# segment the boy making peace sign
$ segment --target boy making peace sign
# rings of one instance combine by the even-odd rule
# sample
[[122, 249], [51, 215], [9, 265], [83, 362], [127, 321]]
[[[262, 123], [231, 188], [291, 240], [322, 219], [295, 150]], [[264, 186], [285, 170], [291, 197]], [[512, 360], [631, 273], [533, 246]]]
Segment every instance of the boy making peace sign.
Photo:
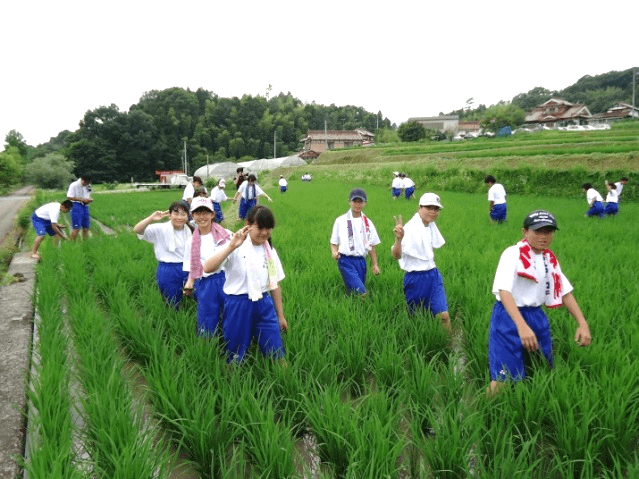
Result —
[[404, 280], [404, 291], [409, 314], [414, 314], [417, 310], [422, 308], [428, 310], [435, 316], [441, 318], [443, 327], [449, 331], [451, 327], [446, 296], [441, 275], [434, 262], [434, 250], [444, 245], [445, 241], [438, 229], [435, 222], [442, 207], [439, 196], [433, 193], [426, 193], [420, 198], [418, 212], [403, 226], [401, 216], [395, 218], [396, 225], [393, 231], [396, 239], [391, 249], [392, 256], [398, 260], [400, 268], [405, 271]]

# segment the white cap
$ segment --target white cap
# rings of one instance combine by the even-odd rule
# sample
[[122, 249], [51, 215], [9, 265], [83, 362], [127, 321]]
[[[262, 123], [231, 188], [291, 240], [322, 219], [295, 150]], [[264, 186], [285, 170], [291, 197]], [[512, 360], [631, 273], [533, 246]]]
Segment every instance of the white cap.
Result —
[[223, 187], [225, 187], [226, 183], [224, 179], [220, 179], [218, 183], [218, 186]]
[[198, 208], [203, 207], [208, 208], [211, 212], [215, 212], [211, 201], [209, 198], [201, 197], [195, 197], [197, 198], [193, 198], [191, 205], [191, 212], [192, 212]]
[[399, 176], [399, 172], [395, 171], [393, 173], [394, 176]]
[[421, 197], [419, 201], [419, 205], [422, 206], [436, 206], [443, 209], [439, 196], [433, 193], [426, 193], [421, 196]]

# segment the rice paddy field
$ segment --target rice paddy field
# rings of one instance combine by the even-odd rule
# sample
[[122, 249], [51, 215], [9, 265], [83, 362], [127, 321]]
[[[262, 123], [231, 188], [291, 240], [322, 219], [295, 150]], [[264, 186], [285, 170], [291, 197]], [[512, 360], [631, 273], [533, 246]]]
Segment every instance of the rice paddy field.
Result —
[[[166, 209], [179, 192], [122, 193], [97, 196], [91, 210], [94, 217], [118, 231], [114, 236], [95, 231], [90, 239], [56, 249], [46, 240], [38, 270], [39, 343], [34, 353], [39, 376], [29, 395], [37, 414], [30, 434], [31, 454], [24, 468], [34, 477], [60, 478], [81, 477], [128, 478], [183, 477], [222, 478], [639, 478], [639, 318], [638, 203], [621, 203], [618, 218], [585, 219], [586, 200], [516, 195], [509, 197], [507, 223], [499, 225], [489, 223], [486, 194], [439, 192], [444, 206], [437, 223], [447, 243], [435, 255], [443, 276], [455, 333], [450, 338], [428, 314], [408, 317], [403, 301], [402, 272], [390, 254], [395, 216], [401, 214], [406, 222], [417, 209], [417, 201], [392, 201], [387, 188], [334, 181], [301, 182], [291, 177], [287, 194], [268, 189], [277, 223], [272, 235], [286, 274], [282, 287], [285, 314], [290, 328], [285, 337], [287, 367], [265, 360], [256, 349], [240, 367], [228, 367], [219, 342], [196, 337], [195, 304], [190, 300], [177, 312], [163, 305], [154, 281], [156, 263], [151, 245], [138, 240], [129, 228], [156, 209]], [[573, 339], [576, 324], [564, 308], [548, 311], [554, 336], [555, 366], [551, 371], [540, 364], [531, 378], [504, 388], [496, 397], [486, 397], [488, 328], [494, 297], [489, 293], [501, 251], [520, 239], [523, 216], [540, 207], [556, 214], [560, 229], [552, 247], [575, 288], [574, 293], [590, 325], [593, 341], [589, 348], [578, 348]], [[366, 300], [347, 295], [328, 243], [334, 219], [347, 211], [349, 190], [364, 185], [369, 199], [365, 212], [376, 226], [383, 244], [377, 246], [381, 275], [368, 277]], [[224, 211], [231, 218], [233, 207], [229, 202]], [[227, 222], [226, 226], [234, 231], [241, 225]]]

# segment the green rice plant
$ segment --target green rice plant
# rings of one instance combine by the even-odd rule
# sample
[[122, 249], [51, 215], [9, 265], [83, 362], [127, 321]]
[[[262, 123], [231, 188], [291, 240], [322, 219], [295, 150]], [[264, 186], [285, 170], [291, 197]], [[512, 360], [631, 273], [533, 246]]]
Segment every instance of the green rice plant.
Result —
[[38, 314], [36, 321], [38, 340], [32, 357], [33, 367], [32, 384], [26, 389], [29, 402], [29, 434], [27, 438], [29, 455], [22, 465], [25, 471], [33, 477], [68, 478], [82, 477], [74, 463], [74, 430], [71, 417], [72, 401], [70, 390], [70, 374], [67, 355], [68, 340], [63, 328], [63, 320], [60, 301], [62, 290], [60, 283], [57, 279], [57, 271], [59, 267], [59, 256], [54, 254], [49, 260], [40, 264], [38, 270], [38, 289], [37, 302]]
[[243, 432], [242, 437], [245, 444], [245, 450], [262, 477], [291, 477], [295, 468], [293, 450], [293, 444], [291, 440], [291, 427], [286, 416], [280, 418], [276, 421], [275, 411], [270, 401], [268, 389], [263, 386], [257, 389], [257, 395], [255, 395], [256, 389], [244, 386], [241, 390], [234, 390], [237, 413], [235, 419], [237, 425]]
[[88, 284], [86, 272], [82, 266], [84, 257], [78, 248], [67, 248], [62, 253], [65, 265], [64, 274], [66, 283], [86, 286], [67, 290], [69, 299], [68, 310], [75, 348], [80, 362], [78, 374], [85, 396], [81, 397], [82, 413], [85, 423], [84, 437], [87, 450], [92, 458], [95, 472], [107, 477], [164, 477], [169, 457], [153, 449], [155, 438], [152, 429], [147, 428], [143, 421], [142, 407], [134, 402], [130, 390], [123, 376], [122, 363], [113, 344], [113, 334], [95, 303], [95, 296]]
[[318, 442], [320, 458], [322, 462], [333, 464], [336, 477], [345, 477], [355, 442], [354, 436], [359, 426], [353, 410], [352, 400], [343, 398], [346, 392], [344, 387], [321, 387], [317, 396], [305, 396], [305, 408], [311, 429]]
[[378, 393], [374, 392], [362, 397], [356, 406], [355, 413], [358, 420], [359, 426], [352, 434], [351, 452], [346, 477], [361, 478], [399, 477], [400, 466], [399, 459], [407, 444], [407, 440], [400, 428], [400, 423], [402, 412], [398, 402], [393, 399], [387, 392], [382, 390]]

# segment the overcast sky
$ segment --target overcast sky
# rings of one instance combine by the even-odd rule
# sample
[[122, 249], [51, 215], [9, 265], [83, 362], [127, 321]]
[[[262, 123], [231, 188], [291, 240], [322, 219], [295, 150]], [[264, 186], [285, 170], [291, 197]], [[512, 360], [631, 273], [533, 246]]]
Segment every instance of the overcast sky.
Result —
[[147, 91], [177, 87], [208, 90], [222, 97], [264, 94], [270, 83], [273, 94], [289, 92], [304, 102], [360, 106], [371, 112], [380, 112], [398, 125], [412, 116], [431, 116], [463, 107], [468, 98], [488, 106], [539, 86], [552, 90], [565, 88], [584, 76], [639, 66], [636, 29], [632, 20], [637, 12], [636, 1], [577, 2], [561, 0], [525, 2], [511, 1], [451, 1], [397, 0], [390, 2], [365, 2], [325, 0], [311, 2], [273, 1], [164, 1], [114, 0], [104, 2], [65, 0], [1, 1], [0, 140], [12, 129], [19, 131], [31, 146], [46, 142], [64, 129], [75, 131], [86, 111], [114, 103], [124, 112]]

